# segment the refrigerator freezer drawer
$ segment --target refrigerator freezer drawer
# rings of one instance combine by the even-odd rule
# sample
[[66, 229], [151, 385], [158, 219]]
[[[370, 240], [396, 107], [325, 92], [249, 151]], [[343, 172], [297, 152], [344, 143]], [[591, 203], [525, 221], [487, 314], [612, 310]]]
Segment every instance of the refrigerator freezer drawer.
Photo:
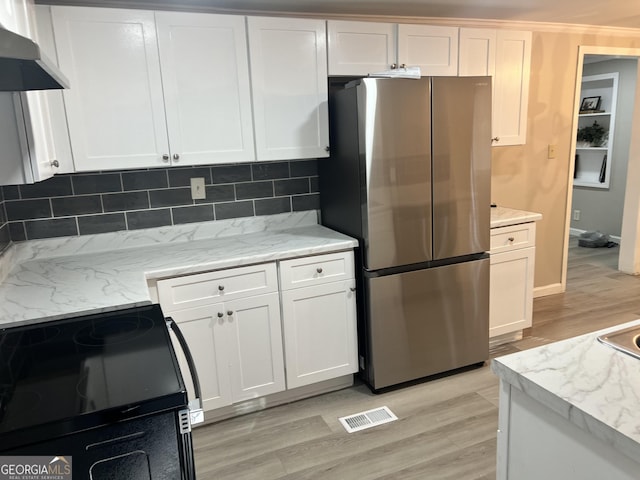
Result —
[[379, 389], [488, 360], [489, 267], [489, 258], [480, 260], [409, 272], [366, 279], [368, 318], [368, 355], [365, 375], [372, 388]]

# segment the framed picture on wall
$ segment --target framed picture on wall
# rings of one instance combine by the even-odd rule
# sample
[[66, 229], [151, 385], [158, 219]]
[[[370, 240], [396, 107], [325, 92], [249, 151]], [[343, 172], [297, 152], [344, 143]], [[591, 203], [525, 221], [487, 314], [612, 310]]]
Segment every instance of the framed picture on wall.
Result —
[[599, 96], [593, 96], [591, 97], [587, 97], [583, 98], [581, 103], [580, 110], [581, 114], [583, 112], [597, 111], [600, 105], [601, 97]]

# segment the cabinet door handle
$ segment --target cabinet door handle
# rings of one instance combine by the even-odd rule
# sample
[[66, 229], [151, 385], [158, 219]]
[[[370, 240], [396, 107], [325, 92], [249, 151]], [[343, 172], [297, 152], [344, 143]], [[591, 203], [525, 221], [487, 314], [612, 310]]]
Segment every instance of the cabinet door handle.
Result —
[[180, 158], [179, 154], [175, 153], [177, 154], [173, 154], [173, 160], [178, 161]]
[[228, 312], [227, 310], [227, 315], [230, 316], [231, 316], [235, 313], [231, 310], [229, 310]]
[[218, 312], [217, 315], [218, 318], [222, 318], [224, 316], [223, 312]]
[[498, 142], [500, 141], [500, 137], [494, 137], [492, 138], [491, 139], [492, 144], [494, 142]]
[[508, 241], [510, 242], [514, 242], [515, 238], [513, 237], [508, 237]]
[[390, 65], [390, 69], [395, 70], [393, 69], [397, 69], [398, 65], [395, 63], [394, 63]]
[[319, 268], [316, 268], [316, 272], [319, 274], [320, 274], [324, 271], [323, 270], [321, 267], [317, 267]]
[[55, 160], [51, 161], [51, 166], [55, 168], [59, 168], [60, 165], [58, 160], [57, 159], [53, 159]]
[[165, 163], [169, 161], [169, 155], [167, 154], [163, 154], [162, 157], [163, 162], [165, 162]]
[[356, 288], [354, 287], [350, 287], [350, 291], [352, 292], [356, 292]]
[[222, 290], [223, 292], [225, 288], [224, 285], [219, 285], [218, 288], [218, 290], [222, 292]]

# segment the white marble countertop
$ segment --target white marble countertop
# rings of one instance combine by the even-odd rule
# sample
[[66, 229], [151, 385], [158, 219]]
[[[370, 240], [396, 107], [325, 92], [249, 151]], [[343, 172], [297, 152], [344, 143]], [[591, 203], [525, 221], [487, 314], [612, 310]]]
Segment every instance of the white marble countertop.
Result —
[[490, 228], [495, 228], [505, 226], [538, 221], [542, 219], [542, 214], [538, 213], [508, 208], [506, 207], [498, 206], [491, 208], [491, 213]]
[[599, 335], [640, 324], [640, 319], [625, 324], [532, 349], [496, 358], [492, 361], [491, 368], [500, 378], [549, 408], [580, 428], [637, 461], [640, 457], [640, 360], [600, 343], [597, 339]]
[[5, 277], [0, 286], [0, 326], [14, 326], [149, 304], [151, 300], [146, 280], [316, 254], [351, 249], [357, 246], [357, 240], [316, 224], [316, 211], [306, 215], [292, 214], [277, 217], [275, 222], [266, 225], [265, 220], [238, 219], [233, 221], [149, 230], [28, 242], [14, 246], [15, 250], [5, 259]]

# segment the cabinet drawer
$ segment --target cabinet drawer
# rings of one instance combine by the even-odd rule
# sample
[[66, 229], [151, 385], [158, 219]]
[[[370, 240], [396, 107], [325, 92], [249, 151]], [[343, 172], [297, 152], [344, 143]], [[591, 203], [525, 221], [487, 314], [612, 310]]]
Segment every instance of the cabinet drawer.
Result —
[[535, 246], [535, 222], [502, 227], [491, 229], [491, 244], [490, 251], [492, 254]]
[[353, 251], [299, 258], [280, 262], [280, 273], [281, 289], [285, 290], [319, 284], [350, 279], [354, 277], [354, 268]]
[[204, 305], [249, 296], [277, 292], [277, 273], [275, 263], [263, 264], [236, 268], [179, 277], [158, 281], [158, 292], [160, 301], [165, 311], [171, 311]]

